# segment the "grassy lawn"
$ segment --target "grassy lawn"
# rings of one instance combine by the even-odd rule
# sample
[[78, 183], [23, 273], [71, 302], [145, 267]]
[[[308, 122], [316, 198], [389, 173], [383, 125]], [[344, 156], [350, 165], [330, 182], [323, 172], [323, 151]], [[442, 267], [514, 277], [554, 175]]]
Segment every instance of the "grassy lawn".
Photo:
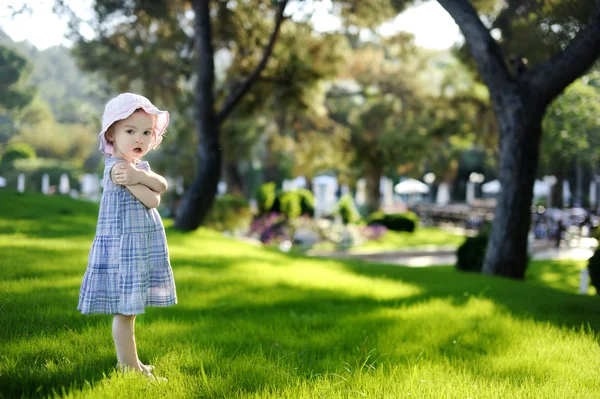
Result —
[[[385, 251], [404, 250], [411, 248], [434, 246], [459, 246], [464, 242], [465, 236], [454, 234], [436, 227], [418, 227], [413, 233], [405, 232], [388, 231], [377, 240], [370, 240], [363, 244], [346, 250], [351, 253], [359, 253]], [[336, 245], [330, 242], [324, 242], [316, 244], [313, 249], [319, 251], [336, 251]]]
[[370, 240], [358, 248], [359, 251], [366, 251], [364, 250], [374, 251], [378, 250], [385, 251], [406, 248], [427, 246], [429, 245], [458, 246], [464, 242], [465, 238], [464, 236], [454, 234], [435, 227], [418, 227], [413, 233], [389, 231], [377, 240]]
[[[587, 261], [532, 261], [529, 265], [526, 275], [528, 283], [550, 287], [572, 293], [579, 293], [580, 281], [580, 271], [587, 267]], [[590, 283], [587, 294], [592, 295], [596, 295], [596, 290]]]
[[531, 283], [455, 272], [451, 267], [413, 268], [292, 256], [234, 241], [205, 229], [186, 235], [166, 228], [180, 304], [169, 308], [150, 308], [137, 319], [136, 337], [141, 360], [156, 365], [156, 374], [170, 378], [168, 384], [151, 384], [136, 374], [121, 376], [112, 369], [116, 363], [109, 315], [84, 316], [76, 311], [79, 289], [95, 227], [96, 205], [59, 197], [24, 196], [0, 190], [0, 398], [30, 397], [105, 398], [478, 398], [596, 398], [600, 396], [599, 297], [577, 295], [572, 280], [581, 264], [535, 263], [530, 271]]

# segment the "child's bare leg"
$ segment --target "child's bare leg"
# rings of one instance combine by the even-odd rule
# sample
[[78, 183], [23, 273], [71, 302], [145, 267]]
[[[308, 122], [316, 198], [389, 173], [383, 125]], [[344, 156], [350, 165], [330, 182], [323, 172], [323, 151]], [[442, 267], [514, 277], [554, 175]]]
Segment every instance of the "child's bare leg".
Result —
[[119, 365], [139, 371], [144, 371], [140, 364], [137, 356], [137, 352], [134, 334], [134, 327], [135, 315], [131, 315], [115, 314], [113, 318], [112, 330], [113, 338], [115, 344]]
[[[137, 351], [136, 354], [136, 355], [138, 363], [143, 370], [143, 371], [147, 372], [151, 372], [154, 368], [154, 366], [150, 365], [146, 365], [142, 363], [137, 355]], [[135, 335], [135, 319], [136, 315], [134, 315], [132, 321], [132, 330], [134, 337]]]

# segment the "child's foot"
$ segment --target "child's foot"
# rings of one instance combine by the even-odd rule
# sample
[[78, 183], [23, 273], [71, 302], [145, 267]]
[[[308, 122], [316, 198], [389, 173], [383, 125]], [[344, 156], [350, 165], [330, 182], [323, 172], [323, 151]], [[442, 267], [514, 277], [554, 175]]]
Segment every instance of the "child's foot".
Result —
[[139, 371], [144, 372], [144, 370], [143, 368], [137, 369], [131, 366], [117, 362], [116, 366], [114, 367], [118, 370], [122, 372], [120, 373], [124, 373], [127, 371]]
[[[150, 365], [143, 365], [140, 361], [139, 364], [141, 366], [141, 370], [136, 370], [141, 372], [147, 377], [154, 381], [161, 383], [167, 383], [169, 379], [162, 377], [157, 377], [150, 372], [154, 369], [154, 366]], [[116, 369], [121, 371], [121, 373], [125, 373], [125, 371], [133, 369], [125, 365], [122, 365], [117, 362], [116, 367]]]
[[146, 365], [140, 362], [139, 363], [144, 372], [148, 372], [150, 373], [154, 370], [155, 366], [151, 365]]
[[168, 379], [163, 377], [158, 377], [154, 375], [150, 372], [148, 371], [144, 371], [145, 376], [149, 378], [153, 381], [155, 381], [159, 383], [168, 383]]

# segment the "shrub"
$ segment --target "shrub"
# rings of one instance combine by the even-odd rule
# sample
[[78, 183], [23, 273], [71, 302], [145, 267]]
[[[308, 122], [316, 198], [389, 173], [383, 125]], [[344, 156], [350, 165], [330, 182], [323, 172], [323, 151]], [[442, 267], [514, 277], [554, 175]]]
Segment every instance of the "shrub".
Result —
[[290, 229], [282, 215], [277, 213], [269, 213], [256, 217], [251, 223], [249, 231], [249, 235], [258, 239], [265, 244], [275, 244], [290, 239]]
[[54, 159], [31, 158], [29, 159], [16, 159], [12, 169], [6, 173], [7, 186], [16, 188], [17, 184], [18, 175], [22, 173], [25, 175], [26, 191], [30, 191], [41, 192], [42, 175], [48, 174], [50, 185], [54, 185], [58, 190], [61, 174], [68, 174], [70, 189], [80, 190], [80, 184], [79, 180], [80, 174], [80, 170], [68, 162], [64, 162]]
[[415, 213], [411, 212], [387, 214], [380, 211], [374, 213], [369, 217], [368, 224], [373, 225], [377, 224], [385, 226], [388, 230], [399, 231], [414, 232], [419, 222], [419, 218]]
[[216, 198], [212, 207], [205, 220], [205, 226], [220, 231], [228, 231], [233, 232], [240, 229], [247, 230], [252, 220], [252, 215], [246, 198], [226, 194]]
[[23, 143], [15, 143], [7, 146], [3, 154], [2, 159], [0, 163], [0, 170], [6, 170], [13, 169], [15, 161], [21, 159], [35, 159], [36, 155], [35, 151], [30, 145]]
[[305, 189], [298, 189], [296, 191], [300, 199], [301, 215], [307, 215], [313, 217], [315, 210], [315, 202], [313, 193], [309, 190]]
[[261, 185], [258, 190], [257, 197], [257, 204], [259, 215], [265, 214], [271, 211], [273, 207], [274, 203], [276, 199], [276, 186], [274, 182], [269, 182]]
[[286, 215], [290, 219], [298, 218], [301, 214], [301, 204], [299, 194], [295, 191], [283, 192], [279, 197], [280, 205], [280, 209], [282, 213]]
[[337, 205], [334, 213], [340, 216], [344, 224], [354, 223], [360, 220], [360, 216], [355, 206], [352, 196], [348, 194], [341, 197]]
[[483, 265], [489, 237], [488, 231], [484, 231], [473, 237], [468, 237], [461, 246], [457, 249], [457, 260], [456, 267], [458, 270], [465, 271], [476, 272], [480, 273], [482, 269]]
[[288, 218], [293, 219], [302, 215], [314, 216], [314, 198], [311, 192], [305, 189], [297, 189], [297, 190], [280, 193], [276, 198], [270, 212], [280, 212], [286, 215]]
[[600, 295], [600, 248], [594, 252], [593, 256], [589, 259], [588, 263], [588, 267], [589, 275], [591, 280], [591, 284], [595, 287], [598, 295]]

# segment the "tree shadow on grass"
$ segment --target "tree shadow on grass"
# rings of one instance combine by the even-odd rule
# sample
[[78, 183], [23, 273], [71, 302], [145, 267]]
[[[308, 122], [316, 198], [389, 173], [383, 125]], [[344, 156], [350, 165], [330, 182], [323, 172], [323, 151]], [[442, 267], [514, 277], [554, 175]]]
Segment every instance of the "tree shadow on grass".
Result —
[[[559, 290], [572, 293], [579, 293], [580, 286], [581, 270], [587, 268], [587, 261], [531, 261], [527, 269], [526, 276], [527, 283], [546, 286]], [[592, 295], [596, 294], [596, 290], [590, 283], [587, 293]]]
[[[190, 361], [184, 373], [190, 378], [199, 378], [198, 372], [202, 366], [208, 375], [231, 378], [234, 386], [229, 384], [219, 385], [224, 392], [212, 392], [217, 396], [227, 396], [236, 391], [235, 380], [243, 381], [242, 391], [259, 392], [267, 385], [283, 388], [290, 382], [285, 373], [302, 376], [344, 369], [344, 361], [353, 366], [361, 360], [356, 348], [361, 346], [368, 336], [368, 350], [378, 346], [380, 337], [385, 337], [390, 328], [398, 325], [397, 315], [379, 314], [381, 310], [399, 310], [409, 303], [416, 304], [426, 300], [418, 298], [377, 300], [371, 297], [324, 289], [305, 289], [281, 283], [261, 290], [240, 282], [235, 292], [219, 296], [209, 303], [183, 304], [165, 309], [149, 308], [137, 329], [138, 345], [143, 342], [146, 356], [159, 359], [171, 348], [193, 348], [196, 352], [209, 347], [216, 351], [215, 360], [203, 363], [201, 358]], [[106, 316], [84, 317], [66, 308], [76, 300], [76, 291], [65, 292], [49, 288], [37, 291], [40, 301], [54, 305], [41, 314], [34, 309], [15, 315], [22, 306], [27, 307], [30, 295], [17, 296], [8, 310], [12, 316], [11, 325], [22, 325], [35, 318], [35, 325], [31, 325], [27, 334], [6, 337], [4, 353], [11, 358], [18, 357], [18, 364], [6, 368], [2, 379], [3, 391], [10, 397], [51, 394], [53, 390], [65, 385], [77, 390], [83, 389], [85, 381], [99, 381], [113, 366], [114, 360], [106, 357], [72, 360], [73, 365], [64, 364], [62, 353], [54, 349], [45, 350], [32, 347], [37, 336], [53, 336], [64, 341], [66, 335], [75, 334], [65, 343], [70, 346], [81, 345], [83, 331], [98, 328], [104, 329], [109, 337], [110, 318]], [[510, 343], [501, 330], [496, 330], [492, 342], [488, 336], [478, 352], [455, 353], [450, 338], [428, 343], [434, 350], [467, 358], [484, 356], [501, 350]], [[419, 325], [428, 321], [421, 318], [404, 318], [401, 333], [403, 342], [418, 342], [424, 338], [418, 336]], [[26, 366], [49, 361], [61, 365], [58, 371], [49, 374], [41, 373]], [[416, 358], [422, 349], [418, 345], [402, 351], [402, 357]], [[468, 302], [465, 298], [457, 298], [449, 307], [462, 307]], [[460, 333], [460, 325], [449, 329], [447, 337]], [[402, 362], [401, 356], [389, 356], [391, 362]], [[232, 375], [227, 377], [224, 364], [230, 366]], [[14, 354], [15, 345], [27, 349]], [[264, 371], [276, 365], [277, 373]], [[264, 289], [269, 290], [268, 301], [264, 300]], [[176, 328], [160, 329], [166, 324]], [[65, 333], [66, 325], [71, 332]]]
[[[3, 246], [2, 251], [7, 260], [2, 262], [2, 267], [0, 271], [0, 275], [5, 282], [11, 282], [21, 279], [53, 279], [60, 283], [61, 279], [72, 277], [78, 275], [82, 276], [85, 271], [87, 260], [87, 251], [78, 251], [71, 249], [65, 251], [59, 247], [53, 248], [47, 248], [20, 246]], [[73, 265], [81, 264], [80, 269]]]
[[503, 307], [516, 317], [523, 319], [533, 319], [539, 321], [548, 321], [559, 327], [574, 328], [579, 328], [583, 325], [590, 328], [597, 335], [600, 331], [600, 301], [595, 297], [574, 294], [539, 285], [533, 285], [525, 281], [518, 281], [495, 276], [489, 276], [456, 271], [453, 267], [444, 266], [421, 269], [395, 266], [359, 261], [344, 261], [343, 265], [345, 269], [359, 275], [371, 277], [383, 277], [416, 285], [423, 290], [422, 299], [443, 298], [450, 298], [457, 299], [471, 295], [481, 298], [486, 298]]
[[[475, 325], [486, 323], [485, 316], [465, 314], [463, 324], [446, 323], [446, 315], [439, 312], [433, 321], [429, 314], [402, 316], [408, 308], [431, 305], [430, 301], [419, 296], [407, 298], [379, 300], [366, 296], [355, 296], [325, 289], [304, 289], [285, 284], [279, 284], [268, 289], [276, 299], [268, 303], [241, 302], [236, 297], [222, 298], [229, 305], [221, 307], [175, 307], [168, 313], [154, 313], [152, 319], [158, 321], [176, 320], [183, 324], [181, 328], [170, 330], [162, 335], [153, 330], [152, 336], [160, 350], [150, 349], [151, 356], [160, 358], [167, 342], [175, 352], [189, 342], [198, 352], [207, 347], [217, 351], [216, 359], [190, 361], [184, 372], [187, 378], [199, 378], [203, 369], [210, 378], [222, 379], [224, 369], [233, 374], [238, 387], [222, 391], [207, 386], [195, 393], [211, 397], [230, 396], [236, 389], [248, 393], [285, 389], [293, 379], [282, 377], [287, 373], [302, 379], [318, 374], [341, 373], [359, 373], [364, 362], [370, 364], [365, 354], [376, 348], [371, 363], [382, 354], [382, 362], [395, 366], [401, 365], [408, 367], [426, 350], [454, 361], [474, 361], [505, 350], [510, 346], [509, 329], [498, 323], [480, 334], [474, 335], [458, 349], [453, 341]], [[451, 301], [433, 300], [449, 309], [462, 309], [471, 299], [457, 298]], [[424, 335], [428, 322], [445, 330], [434, 337]], [[244, 298], [252, 298], [252, 293], [241, 291], [238, 295]], [[389, 353], [377, 352], [382, 347], [390, 349]], [[266, 373], [266, 369], [275, 369], [277, 373]], [[244, 377], [256, 373], [260, 378]]]
[[[242, 274], [240, 279], [218, 273], [246, 262], [262, 262], [271, 266], [286, 267], [279, 258], [259, 257], [232, 258], [224, 257], [178, 257], [172, 261], [177, 282], [178, 272], [202, 272], [197, 276], [188, 276], [177, 285], [182, 295], [179, 305], [165, 309], [149, 308], [137, 328], [138, 343], [144, 343], [144, 354], [159, 361], [168, 352], [179, 353], [185, 348], [200, 352], [208, 347], [217, 353], [213, 360], [190, 359], [180, 371], [188, 378], [198, 378], [203, 369], [211, 379], [232, 382], [195, 387], [197, 396], [232, 397], [237, 391], [250, 393], [285, 388], [294, 380], [289, 375], [308, 379], [311, 375], [345, 369], [345, 363], [358, 367], [361, 359], [358, 350], [367, 338], [366, 350], [383, 346], [391, 348], [390, 340], [397, 339], [400, 350], [386, 353], [385, 361], [393, 365], [410, 365], [427, 346], [429, 351], [458, 361], [482, 363], [485, 357], [505, 350], [510, 344], [510, 332], [501, 325], [488, 325], [487, 333], [473, 336], [468, 346], [458, 351], [451, 339], [487, 320], [481, 316], [465, 315], [464, 323], [446, 323], [444, 334], [428, 339], [422, 327], [442, 325], [448, 316], [443, 309], [466, 308], [473, 298], [488, 299], [517, 318], [549, 321], [561, 327], [576, 328], [587, 320], [594, 332], [598, 332], [599, 319], [597, 298], [585, 298], [542, 287], [531, 287], [524, 283], [473, 275], [465, 278], [448, 268], [413, 269], [355, 261], [331, 261], [331, 265], [363, 277], [401, 282], [418, 288], [415, 294], [382, 299], [338, 289], [308, 288], [285, 283], [253, 281]], [[65, 364], [59, 350], [40, 351], [32, 347], [15, 354], [14, 348], [28, 348], [28, 344], [43, 336], [56, 336], [57, 341], [73, 335], [64, 345], [79, 345], [85, 332], [99, 328], [104, 330], [110, 347], [110, 316], [102, 315], [85, 317], [76, 311], [79, 284], [57, 287], [33, 287], [31, 292], [12, 294], [10, 303], [3, 309], [10, 317], [7, 324], [20, 327], [19, 333], [7, 329], [1, 337], [2, 352], [12, 359], [18, 358], [18, 364], [6, 365], [0, 380], [0, 392], [10, 397], [48, 395], [64, 386], [82, 390], [86, 381], [98, 382], [114, 367], [115, 357], [94, 353], [95, 359], [78, 359], [73, 366]], [[41, 373], [27, 365], [49, 361], [61, 365], [51, 373]], [[433, 304], [442, 309], [406, 317], [402, 313]], [[221, 279], [217, 285], [204, 284], [196, 278], [212, 275]], [[541, 296], [553, 299], [546, 302], [539, 300]], [[45, 270], [38, 277], [50, 277]], [[56, 255], [52, 250], [44, 256]]]

